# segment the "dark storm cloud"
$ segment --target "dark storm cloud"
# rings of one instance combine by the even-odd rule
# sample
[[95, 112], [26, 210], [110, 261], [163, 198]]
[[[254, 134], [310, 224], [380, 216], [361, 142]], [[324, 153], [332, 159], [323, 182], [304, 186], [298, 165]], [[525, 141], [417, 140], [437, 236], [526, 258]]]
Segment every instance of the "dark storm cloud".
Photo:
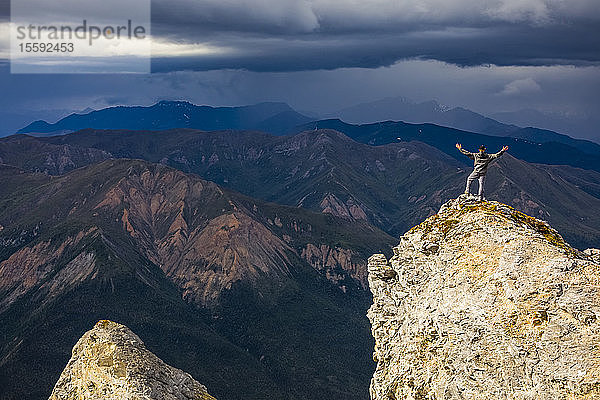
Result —
[[[153, 0], [152, 5], [152, 33], [156, 43], [153, 60], [153, 72], [185, 70], [244, 69], [255, 71], [294, 71], [358, 67], [373, 68], [391, 65], [401, 60], [414, 59], [437, 60], [463, 66], [471, 66], [491, 64], [502, 66], [582, 65], [600, 65], [600, 10], [595, 0], [285, 0]], [[0, 23], [3, 15], [8, 15], [9, 0], [0, 0]], [[40, 11], [47, 0], [28, 0], [40, 2]], [[0, 40], [0, 48], [8, 45]]]
[[[183, 69], [202, 70], [237, 68], [259, 71], [290, 71], [352, 67], [374, 68], [391, 65], [401, 59], [429, 59], [442, 61], [462, 66], [472, 66], [490, 64], [505, 66], [575, 65], [582, 66], [600, 63], [600, 36], [590, 35], [586, 27], [574, 28], [557, 28], [551, 31], [525, 27], [499, 27], [493, 30], [450, 30], [426, 33], [421, 36], [413, 34], [387, 34], [376, 33], [369, 35], [333, 36], [319, 35], [318, 39], [296, 39], [280, 38], [272, 39], [250, 38], [246, 39], [232, 38], [228, 40], [210, 42], [215, 45], [234, 49], [229, 52], [190, 57], [153, 57], [153, 71], [160, 72]], [[575, 41], [569, 35], [579, 36], [579, 40]]]
[[600, 13], [593, 1], [577, 0], [567, 4], [543, 0], [458, 0], [452, 1], [430, 0], [404, 1], [263, 0], [226, 2], [209, 0], [201, 1], [178, 0], [169, 3], [154, 1], [153, 6], [153, 33], [157, 39], [177, 43], [207, 44], [225, 51], [183, 57], [172, 54], [154, 57], [153, 71], [163, 71], [187, 69], [202, 70], [237, 68], [259, 71], [289, 71], [351, 67], [373, 68], [390, 65], [402, 59], [432, 59], [464, 66], [492, 64], [499, 65], [592, 65], [600, 63]]
[[[285, 101], [298, 110], [324, 115], [342, 108], [387, 97], [403, 96], [419, 101], [436, 100], [449, 106], [462, 106], [484, 114], [529, 109], [584, 118], [598, 115], [600, 83], [600, 11], [597, 0], [237, 0], [154, 0], [153, 5], [153, 70], [158, 74], [46, 75], [9, 74], [7, 24], [2, 23], [3, 12], [8, 12], [8, 0], [0, 0], [0, 86], [7, 95], [0, 98], [0, 126], [5, 126], [4, 112], [24, 116], [16, 129], [37, 118], [53, 121], [67, 113], [91, 107], [98, 108], [120, 104], [150, 105], [162, 99], [188, 100], [198, 104], [221, 105], [241, 105], [267, 101]], [[596, 128], [587, 137], [599, 140]]]

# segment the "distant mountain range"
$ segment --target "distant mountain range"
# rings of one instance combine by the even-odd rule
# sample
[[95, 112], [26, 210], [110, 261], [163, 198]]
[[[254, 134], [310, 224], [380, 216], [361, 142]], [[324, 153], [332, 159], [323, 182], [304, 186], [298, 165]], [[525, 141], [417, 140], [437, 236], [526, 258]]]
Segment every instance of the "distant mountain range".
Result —
[[474, 152], [481, 144], [485, 144], [490, 152], [498, 151], [504, 145], [510, 146], [510, 152], [516, 157], [529, 162], [556, 165], [568, 165], [581, 168], [600, 171], [600, 145], [590, 142], [583, 141], [581, 146], [558, 142], [485, 135], [431, 124], [413, 124], [389, 121], [370, 124], [358, 125], [349, 124], [337, 119], [311, 122], [295, 129], [299, 132], [311, 129], [332, 129], [343, 133], [357, 141], [371, 145], [379, 145], [392, 143], [400, 141], [418, 141], [426, 143], [465, 163], [470, 161], [455, 149], [455, 143], [459, 143]]
[[[518, 113], [520, 117], [516, 119], [516, 113], [509, 113], [497, 114], [505, 120], [514, 120], [514, 124], [506, 124], [461, 107], [445, 107], [434, 101], [416, 103], [401, 97], [392, 97], [373, 102], [360, 104], [332, 113], [331, 119], [340, 119], [348, 123], [357, 124], [368, 124], [385, 121], [400, 121], [419, 124], [429, 123], [492, 136], [507, 136], [529, 140], [539, 143], [554, 142], [566, 144], [584, 151], [589, 146], [600, 148], [598, 144], [586, 140], [578, 139], [546, 129], [535, 128], [537, 122], [542, 122], [541, 114], [531, 111], [527, 113]], [[528, 114], [532, 119], [526, 118]]]
[[13, 111], [5, 109], [0, 109], [0, 137], [5, 137], [16, 133], [20, 129], [29, 124], [35, 120], [55, 121], [74, 113], [81, 114], [85, 114], [95, 110], [89, 107], [88, 107], [84, 109], [75, 111], [73, 110], [57, 109], [37, 110], [17, 111]]
[[[508, 112], [498, 112], [485, 116], [465, 108], [443, 106], [435, 101], [416, 102], [402, 97], [390, 97], [345, 108], [319, 117], [313, 111], [297, 112], [284, 103], [272, 102], [246, 106], [230, 107], [197, 106], [185, 101], [163, 101], [151, 106], [115, 106], [96, 111], [90, 108], [68, 114], [66, 110], [55, 110], [37, 111], [32, 114], [21, 112], [0, 111], [0, 137], [16, 133], [61, 134], [86, 128], [107, 129], [158, 129], [189, 128], [206, 130], [227, 129], [256, 129], [275, 134], [287, 134], [294, 131], [294, 127], [311, 120], [338, 118], [351, 124], [366, 124], [384, 121], [401, 121], [411, 123], [430, 123], [483, 134], [530, 139], [538, 142], [555, 141], [576, 146], [586, 144], [556, 132], [565, 133], [573, 137], [590, 139], [598, 143], [600, 119], [596, 117], [573, 115], [569, 116], [545, 113], [532, 109], [527, 109]], [[45, 122], [56, 119], [61, 115], [69, 115], [54, 123]], [[34, 114], [39, 120], [29, 124], [32, 118]]]
[[[162, 101], [150, 107], [134, 106], [118, 106], [86, 113], [72, 114], [52, 124], [42, 121], [35, 121], [17, 132], [38, 135], [56, 135], [68, 133], [87, 128], [101, 129], [156, 130], [183, 128], [206, 130], [257, 130], [277, 135], [292, 134], [311, 127], [330, 126], [328, 120], [309, 123], [314, 120], [295, 111], [285, 103], [262, 103], [250, 106], [236, 107], [221, 107], [199, 106], [183, 101]], [[419, 103], [414, 103], [402, 98], [391, 98], [376, 102], [363, 104], [342, 110], [338, 114], [341, 119], [347, 123], [363, 123], [367, 121], [388, 124], [389, 120], [409, 122], [425, 122], [489, 136], [510, 137], [536, 143], [559, 143], [589, 154], [600, 155], [600, 145], [593, 142], [573, 138], [552, 131], [530, 127], [526, 128], [504, 124], [463, 108], [444, 108], [434, 101]], [[581, 162], [568, 160], [578, 155], [572, 153], [571, 149], [567, 149], [564, 160], [561, 164], [582, 166]], [[540, 159], [535, 162], [544, 162]]]
[[36, 121], [21, 129], [16, 133], [63, 134], [79, 130], [84, 128], [107, 129], [160, 130], [178, 128], [189, 128], [205, 130], [238, 129], [254, 129], [276, 134], [284, 134], [294, 127], [312, 120], [312, 119], [296, 112], [285, 103], [262, 103], [254, 105], [237, 107], [220, 107], [198, 106], [185, 101], [162, 101], [149, 107], [137, 106], [122, 106], [112, 107], [80, 114], [72, 114], [52, 124], [41, 120]]
[[509, 112], [499, 112], [489, 115], [498, 121], [508, 124], [512, 124], [520, 126], [534, 126], [540, 128], [564, 133], [574, 137], [583, 138], [595, 141], [596, 143], [600, 142], [600, 116], [596, 115], [587, 116], [585, 115], [573, 115], [573, 116], [548, 113], [543, 113], [537, 110], [531, 109], [526, 109]]
[[412, 123], [431, 123], [476, 132], [502, 136], [520, 128], [517, 126], [504, 124], [471, 111], [460, 107], [453, 108], [443, 106], [434, 100], [418, 103], [402, 97], [390, 97], [375, 101], [356, 105], [342, 109], [328, 116], [332, 118], [339, 118], [348, 123], [359, 124], [371, 123], [383, 121], [402, 121]]

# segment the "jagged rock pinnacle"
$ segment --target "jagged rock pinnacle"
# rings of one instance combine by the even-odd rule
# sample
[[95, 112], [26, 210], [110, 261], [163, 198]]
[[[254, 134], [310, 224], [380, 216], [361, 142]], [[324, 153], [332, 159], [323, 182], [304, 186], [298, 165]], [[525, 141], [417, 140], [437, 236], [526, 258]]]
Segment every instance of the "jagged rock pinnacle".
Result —
[[368, 313], [376, 343], [374, 355], [377, 366], [370, 387], [372, 400], [509, 399], [600, 399], [600, 264], [591, 252], [583, 253], [572, 248], [547, 223], [528, 216], [498, 202], [477, 202], [459, 198], [445, 203], [438, 213], [403, 235], [389, 262], [381, 253], [369, 259], [369, 282], [374, 301]]
[[142, 341], [127, 327], [108, 320], [102, 320], [82, 336], [73, 349], [71, 358], [51, 393], [50, 400], [196, 400], [216, 400], [206, 392], [205, 387], [193, 379], [189, 374], [168, 365], [146, 349]]

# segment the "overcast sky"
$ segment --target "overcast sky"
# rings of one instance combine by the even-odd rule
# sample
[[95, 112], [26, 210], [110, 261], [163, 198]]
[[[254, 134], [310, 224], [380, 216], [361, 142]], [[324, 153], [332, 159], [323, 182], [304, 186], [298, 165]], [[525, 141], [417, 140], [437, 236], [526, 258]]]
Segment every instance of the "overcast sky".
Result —
[[184, 99], [198, 104], [235, 105], [267, 101], [284, 101], [301, 111], [323, 114], [350, 105], [392, 96], [402, 96], [418, 101], [434, 99], [449, 106], [462, 106], [484, 114], [528, 108], [580, 117], [596, 115], [600, 109], [600, 0], [206, 0], [159, 0], [152, 2], [153, 73], [144, 75], [10, 75], [8, 65], [8, 0], [0, 0], [0, 83], [4, 96], [0, 96], [0, 106], [4, 111], [35, 113], [43, 109], [76, 110], [119, 104], [150, 104], [162, 99]]

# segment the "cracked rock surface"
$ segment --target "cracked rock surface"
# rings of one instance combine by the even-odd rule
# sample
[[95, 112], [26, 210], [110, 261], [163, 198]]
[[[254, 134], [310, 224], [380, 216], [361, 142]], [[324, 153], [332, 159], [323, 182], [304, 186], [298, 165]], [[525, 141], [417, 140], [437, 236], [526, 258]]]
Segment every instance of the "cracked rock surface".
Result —
[[206, 387], [197, 382], [189, 374], [168, 365], [148, 350], [138, 336], [125, 326], [108, 320], [101, 320], [91, 330], [85, 333], [73, 348], [72, 356], [54, 388], [49, 400], [151, 400], [216, 400], [206, 392]]
[[374, 302], [368, 312], [375, 341], [374, 359], [378, 363], [370, 388], [372, 400], [471, 399], [600, 399], [600, 264], [596, 250], [581, 252], [571, 247], [546, 223], [521, 213], [502, 203], [457, 198], [443, 205], [439, 212], [403, 235], [390, 260], [378, 253], [369, 259], [369, 283]]

